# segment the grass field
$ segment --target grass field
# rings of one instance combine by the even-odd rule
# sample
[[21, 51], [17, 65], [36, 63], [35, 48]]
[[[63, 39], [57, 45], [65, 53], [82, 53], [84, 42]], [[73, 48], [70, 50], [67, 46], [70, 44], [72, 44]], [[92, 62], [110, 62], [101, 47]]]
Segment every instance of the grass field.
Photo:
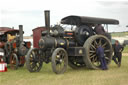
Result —
[[128, 53], [128, 45], [124, 48], [123, 53]]
[[[71, 69], [69, 66], [65, 73], [60, 75], [56, 75], [56, 74], [52, 72], [51, 65], [52, 64], [44, 64], [40, 72], [35, 73], [31, 73], [25, 68], [27, 67], [19, 68], [18, 70], [14, 70], [8, 69], [8, 72], [6, 72], [0, 73], [0, 85], [128, 85], [128, 56], [123, 56], [122, 61], [122, 65], [119, 69], [113, 61], [111, 63], [109, 67], [109, 70], [105, 71], [101, 70], [90, 70], [86, 68], [81, 69], [77, 70]], [[124, 51], [126, 53], [128, 53], [128, 46], [127, 46]]]
[[112, 37], [119, 37], [128, 36], [128, 32], [113, 32], [115, 33], [111, 33]]

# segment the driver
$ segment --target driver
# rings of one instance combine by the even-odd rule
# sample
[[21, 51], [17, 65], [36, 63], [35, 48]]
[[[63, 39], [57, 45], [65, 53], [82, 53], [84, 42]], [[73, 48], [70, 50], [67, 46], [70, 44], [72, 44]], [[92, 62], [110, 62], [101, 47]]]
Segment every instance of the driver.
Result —
[[94, 30], [96, 33], [97, 34], [105, 35], [105, 32], [104, 27], [100, 24], [99, 24], [95, 26]]

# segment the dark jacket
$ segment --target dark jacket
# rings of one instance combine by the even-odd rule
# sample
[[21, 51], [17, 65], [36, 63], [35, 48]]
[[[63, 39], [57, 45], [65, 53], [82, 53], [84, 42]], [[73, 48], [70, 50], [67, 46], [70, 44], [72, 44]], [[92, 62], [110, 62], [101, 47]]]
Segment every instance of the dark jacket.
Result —
[[121, 53], [123, 51], [124, 47], [123, 46], [119, 44], [120, 45], [116, 45], [114, 44], [113, 46], [114, 54]]

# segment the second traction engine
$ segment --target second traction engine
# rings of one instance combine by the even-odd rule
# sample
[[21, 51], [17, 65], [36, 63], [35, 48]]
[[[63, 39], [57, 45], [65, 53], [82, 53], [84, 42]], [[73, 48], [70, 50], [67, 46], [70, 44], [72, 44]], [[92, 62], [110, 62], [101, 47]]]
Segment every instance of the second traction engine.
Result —
[[[97, 45], [100, 45], [104, 47], [105, 53], [105, 57], [108, 65], [110, 63], [112, 54], [112, 46], [109, 39], [103, 35], [97, 35], [92, 28], [92, 24], [99, 24], [103, 23], [99, 21], [105, 21], [104, 24], [115, 24], [115, 21], [117, 24], [117, 20], [113, 20], [101, 18], [84, 17], [76, 16], [69, 16], [62, 19], [60, 25], [56, 25], [52, 27], [50, 27], [50, 11], [45, 11], [45, 24], [46, 30], [43, 31], [41, 35], [41, 37], [38, 43], [38, 47], [40, 48], [34, 48], [30, 49], [28, 53], [27, 52], [26, 63], [27, 69], [31, 72], [38, 72], [42, 68], [43, 62], [47, 63], [51, 62], [52, 69], [56, 74], [60, 74], [65, 72], [67, 68], [68, 64], [71, 68], [76, 69], [77, 69], [85, 66], [91, 69], [100, 69], [100, 65], [98, 57], [96, 54], [96, 49]], [[66, 26], [65, 28], [64, 25], [71, 25], [71, 30], [69, 30], [70, 28]]]

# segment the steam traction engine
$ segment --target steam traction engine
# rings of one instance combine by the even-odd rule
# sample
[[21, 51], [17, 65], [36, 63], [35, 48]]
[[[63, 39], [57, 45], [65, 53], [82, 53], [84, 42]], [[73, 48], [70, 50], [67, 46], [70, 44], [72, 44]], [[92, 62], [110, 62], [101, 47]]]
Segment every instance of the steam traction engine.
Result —
[[13, 69], [18, 69], [16, 68], [24, 66], [25, 60], [25, 56], [29, 49], [30, 49], [31, 45], [31, 43], [29, 42], [23, 41], [23, 32], [24, 34], [23, 30], [23, 26], [21, 25], [19, 25], [19, 30], [10, 28], [9, 29], [5, 28], [0, 30], [1, 35], [0, 36], [0, 53], [3, 55], [0, 55], [2, 59], [3, 58], [6, 63], [10, 64], [10, 67]]
[[[39, 41], [38, 46], [39, 44], [39, 48], [32, 48], [27, 54], [26, 61], [27, 69], [31, 72], [39, 72], [43, 64], [43, 62], [47, 63], [51, 62], [52, 68], [54, 72], [58, 74], [63, 73], [66, 71], [68, 64], [71, 68], [76, 69], [77, 69], [85, 66], [91, 69], [99, 69], [100, 67], [100, 63], [97, 55], [96, 54], [96, 47], [97, 45], [101, 45], [104, 48], [105, 52], [105, 57], [108, 65], [110, 63], [112, 54], [112, 46], [109, 39], [103, 35], [96, 35], [92, 28], [92, 25], [97, 24], [119, 24], [118, 20], [99, 18], [86, 17], [74, 16], [70, 16], [66, 17], [61, 20], [61, 24], [71, 25], [71, 30], [69, 31], [69, 27], [67, 26], [68, 27], [66, 28], [60, 25], [55, 25], [54, 27], [50, 27], [50, 18], [49, 11], [45, 11], [45, 23], [47, 30], [43, 31], [42, 33], [42, 37]], [[67, 29], [68, 28], [68, 30], [65, 29]]]

